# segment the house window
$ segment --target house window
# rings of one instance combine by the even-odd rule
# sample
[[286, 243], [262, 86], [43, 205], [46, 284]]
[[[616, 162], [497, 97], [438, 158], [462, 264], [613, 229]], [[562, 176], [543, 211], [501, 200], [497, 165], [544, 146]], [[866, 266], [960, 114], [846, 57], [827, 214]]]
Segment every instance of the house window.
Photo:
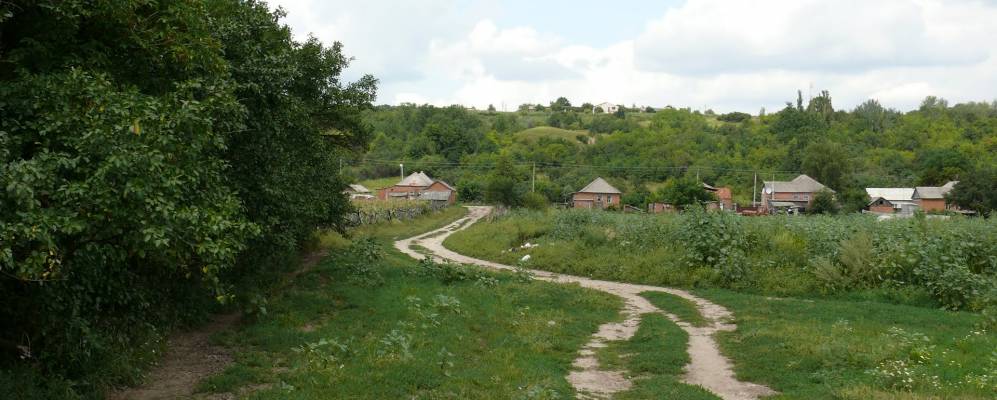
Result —
[[607, 203], [611, 204], [612, 202], [612, 197], [610, 196], [608, 197], [607, 198]]
[[810, 195], [804, 195], [803, 198], [804, 196], [804, 200], [809, 201], [810, 199]]
[[597, 195], [597, 201], [601, 201], [600, 202], [602, 201], [602, 197], [601, 195]]

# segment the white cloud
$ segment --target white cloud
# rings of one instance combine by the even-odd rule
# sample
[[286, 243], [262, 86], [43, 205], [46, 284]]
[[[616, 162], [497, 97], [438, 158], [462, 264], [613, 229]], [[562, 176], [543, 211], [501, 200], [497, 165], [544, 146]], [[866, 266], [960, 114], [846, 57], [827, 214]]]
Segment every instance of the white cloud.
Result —
[[[455, 0], [431, 0], [417, 3], [370, 0], [362, 3], [329, 2], [313, 0], [282, 0], [289, 12], [288, 21], [298, 35], [311, 31], [324, 41], [340, 40], [357, 60], [350, 70], [373, 73], [381, 80], [379, 103], [413, 102], [443, 105], [457, 103], [481, 108], [491, 104], [513, 110], [520, 103], [545, 103], [564, 95], [575, 103], [608, 101], [624, 104], [710, 108], [720, 112], [739, 110], [755, 113], [761, 106], [773, 111], [794, 98], [797, 89], [829, 90], [837, 108], [851, 108], [869, 98], [878, 98], [885, 106], [912, 109], [927, 95], [943, 96], [954, 102], [993, 99], [997, 93], [997, 23], [997, 3], [976, 1], [906, 0], [820, 2], [816, 0], [781, 1], [689, 0], [645, 21], [631, 21], [646, 27], [639, 35], [604, 46], [591, 45], [538, 26], [498, 24], [490, 16], [507, 4], [489, 1], [469, 5]], [[617, 30], [615, 26], [592, 26], [598, 30]], [[502, 10], [507, 14], [526, 11]]]

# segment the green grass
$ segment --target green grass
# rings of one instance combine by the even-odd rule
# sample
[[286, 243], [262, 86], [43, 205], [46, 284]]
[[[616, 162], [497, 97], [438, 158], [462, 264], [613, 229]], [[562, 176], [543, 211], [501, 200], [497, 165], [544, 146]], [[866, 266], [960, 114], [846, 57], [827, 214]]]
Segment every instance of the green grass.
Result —
[[287, 291], [269, 301], [269, 313], [217, 340], [239, 350], [235, 366], [201, 384], [204, 391], [240, 393], [240, 388], [256, 388], [247, 398], [267, 399], [522, 398], [531, 392], [557, 393], [563, 399], [574, 395], [565, 378], [577, 351], [601, 323], [619, 318], [620, 301], [613, 296], [575, 286], [536, 282], [523, 282], [510, 274], [473, 270], [472, 278], [446, 284], [440, 278], [412, 272], [420, 270], [419, 263], [392, 249], [391, 240], [411, 236], [443, 225], [464, 214], [464, 209], [452, 208], [444, 212], [411, 221], [358, 228], [350, 237], [373, 237], [384, 250], [384, 258], [368, 266], [382, 280], [381, 284], [366, 284], [346, 267], [358, 261], [347, 248], [350, 239], [326, 237], [322, 242], [337, 246], [330, 257], [310, 272], [301, 275]]
[[596, 353], [603, 368], [626, 370], [629, 375], [634, 377], [634, 384], [629, 391], [617, 394], [614, 398], [620, 400], [661, 398], [659, 399], [714, 400], [719, 398], [701, 387], [685, 384], [680, 381], [684, 366], [689, 363], [689, 357], [687, 352], [688, 334], [661, 314], [648, 314], [644, 317], [636, 334], [628, 341], [613, 342]]
[[[975, 328], [981, 319], [980, 315], [874, 302], [823, 300], [776, 299], [721, 290], [700, 290], [695, 293], [728, 308], [734, 313], [738, 329], [734, 332], [720, 333], [718, 337], [724, 354], [733, 359], [736, 373], [740, 379], [768, 385], [782, 394], [774, 399], [838, 399], [899, 398], [990, 399], [997, 390], [997, 335]], [[871, 371], [884, 364], [902, 361], [909, 365], [913, 380], [909, 387], [896, 380], [877, 378]], [[979, 376], [975, 384], [965, 382]], [[931, 384], [936, 378], [940, 387]]]
[[703, 327], [709, 325], [709, 321], [702, 316], [695, 304], [691, 301], [681, 297], [667, 293], [661, 292], [644, 292], [639, 294], [657, 307], [676, 316], [684, 322], [696, 327]]
[[513, 134], [516, 138], [530, 142], [535, 142], [542, 138], [562, 139], [572, 143], [581, 144], [577, 139], [577, 136], [582, 135], [589, 135], [588, 131], [580, 130], [569, 130], [544, 126], [527, 129]]
[[401, 178], [396, 176], [391, 177], [380, 178], [361, 180], [359, 183], [376, 194], [377, 189], [393, 186], [401, 180]]

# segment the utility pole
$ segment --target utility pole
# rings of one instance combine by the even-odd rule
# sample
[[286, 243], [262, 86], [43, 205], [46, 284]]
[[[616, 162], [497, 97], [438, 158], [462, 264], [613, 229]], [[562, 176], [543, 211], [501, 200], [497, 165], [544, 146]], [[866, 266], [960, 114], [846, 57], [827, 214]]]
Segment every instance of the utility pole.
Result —
[[757, 206], [756, 198], [757, 188], [757, 171], [756, 173], [755, 171], [754, 176], [752, 199], [752, 205], [753, 207]]
[[536, 165], [533, 161], [532, 168], [531, 188], [531, 192], [535, 192], [535, 183]]
[[404, 174], [404, 166], [403, 164], [399, 164], [400, 169], [401, 179], [404, 179], [405, 175]]

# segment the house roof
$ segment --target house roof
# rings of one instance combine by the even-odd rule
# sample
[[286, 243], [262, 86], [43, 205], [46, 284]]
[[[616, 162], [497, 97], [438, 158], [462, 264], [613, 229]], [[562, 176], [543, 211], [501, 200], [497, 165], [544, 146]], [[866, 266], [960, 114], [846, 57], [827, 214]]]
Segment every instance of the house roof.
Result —
[[834, 192], [834, 191], [808, 176], [804, 174], [802, 174], [790, 181], [764, 181], [765, 188], [768, 193], [776, 192], [805, 193], [811, 193], [820, 191], [824, 189]]
[[404, 178], [395, 185], [398, 186], [406, 186], [425, 187], [429, 186], [433, 184], [434, 180], [424, 173], [424, 172], [420, 171], [419, 172], [415, 172]]
[[941, 187], [915, 187], [912, 197], [914, 199], [944, 199], [945, 195], [954, 188], [958, 181], [950, 181]]
[[371, 191], [367, 188], [362, 185], [358, 184], [350, 184], [349, 187], [349, 191], [351, 191], [355, 193], [370, 193]]
[[598, 176], [596, 179], [580, 190], [579, 189], [578, 193], [601, 193], [620, 194], [623, 193], [611, 185], [602, 178]]
[[870, 199], [882, 198], [892, 203], [900, 201], [912, 201], [915, 188], [865, 188], [866, 191]]

